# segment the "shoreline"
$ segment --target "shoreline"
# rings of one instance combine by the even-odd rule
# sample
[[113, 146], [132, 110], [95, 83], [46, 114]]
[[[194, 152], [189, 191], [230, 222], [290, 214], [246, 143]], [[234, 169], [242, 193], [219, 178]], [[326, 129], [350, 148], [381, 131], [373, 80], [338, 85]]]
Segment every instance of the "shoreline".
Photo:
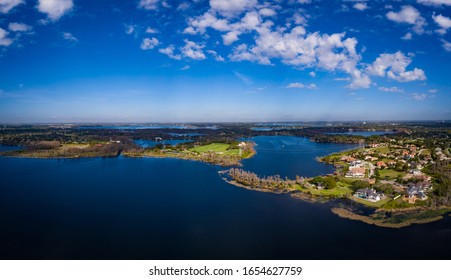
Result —
[[[332, 212], [337, 215], [341, 218], [343, 218], [356, 221], [360, 221], [370, 225], [373, 225], [386, 228], [401, 228], [410, 226], [416, 224], [424, 224], [433, 222], [438, 221], [444, 218], [444, 216], [447, 212], [451, 211], [448, 207], [442, 214], [434, 217], [424, 218], [414, 218], [416, 217], [411, 218], [399, 223], [394, 223], [384, 222], [384, 220], [375, 219], [374, 217], [361, 215], [347, 209], [339, 207], [330, 208]], [[433, 211], [439, 211], [444, 209], [427, 209]], [[416, 214], [422, 214], [420, 212]], [[402, 212], [407, 212], [406, 210]], [[410, 212], [415, 211], [411, 210]]]

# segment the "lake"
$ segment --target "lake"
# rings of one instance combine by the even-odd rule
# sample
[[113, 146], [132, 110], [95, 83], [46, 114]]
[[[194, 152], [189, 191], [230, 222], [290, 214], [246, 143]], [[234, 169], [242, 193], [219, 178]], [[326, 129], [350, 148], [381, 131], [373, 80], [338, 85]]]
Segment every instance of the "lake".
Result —
[[330, 133], [326, 133], [326, 134], [337, 135], [348, 135], [363, 136], [365, 137], [377, 135], [393, 134], [395, 132], [391, 131], [348, 131], [346, 132], [341, 132], [333, 133], [335, 132]]
[[174, 140], [170, 139], [168, 140], [161, 141], [145, 140], [134, 140], [134, 142], [138, 145], [143, 148], [151, 148], [156, 146], [160, 144], [165, 145], [170, 145], [175, 146], [178, 144], [192, 142], [192, 140]]
[[[0, 157], [0, 249], [0, 259], [449, 259], [451, 255], [451, 221], [449, 217], [437, 222], [400, 229], [386, 229], [340, 218], [331, 212], [329, 204], [314, 204], [294, 199], [289, 196], [251, 191], [227, 184], [216, 174], [221, 168], [199, 162], [171, 159], [137, 158], [123, 158], [63, 160], [27, 159]], [[313, 159], [330, 151], [351, 148], [347, 145], [313, 143], [301, 137], [255, 137], [257, 156], [244, 162], [244, 168], [262, 175], [279, 173], [283, 176], [308, 176], [331, 172]], [[310, 163], [317, 167], [309, 169]]]

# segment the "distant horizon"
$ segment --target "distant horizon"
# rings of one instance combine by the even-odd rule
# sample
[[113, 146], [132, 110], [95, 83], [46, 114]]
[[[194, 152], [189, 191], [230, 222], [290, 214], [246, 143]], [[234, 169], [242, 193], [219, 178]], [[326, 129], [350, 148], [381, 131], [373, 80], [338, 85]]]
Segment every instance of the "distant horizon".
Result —
[[429, 122], [438, 123], [446, 123], [451, 122], [451, 119], [447, 120], [434, 120], [429, 120], [317, 120], [307, 121], [303, 120], [293, 121], [214, 121], [210, 122], [202, 121], [161, 121], [127, 122], [63, 122], [10, 122], [8, 123], [4, 122], [0, 122], [0, 125], [100, 125], [98, 126], [107, 125], [138, 125], [136, 126], [145, 125], [178, 125], [201, 124], [269, 124], [281, 124], [286, 123], [290, 124], [311, 123], [351, 123], [369, 124], [378, 123], [386, 124], [395, 123], [404, 123], [408, 122], [417, 123]]

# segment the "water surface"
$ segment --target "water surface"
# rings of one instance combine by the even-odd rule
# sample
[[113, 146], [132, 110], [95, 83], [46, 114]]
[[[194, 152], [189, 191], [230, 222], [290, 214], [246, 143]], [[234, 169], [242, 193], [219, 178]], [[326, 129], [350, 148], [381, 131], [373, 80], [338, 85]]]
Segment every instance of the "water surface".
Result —
[[[124, 158], [61, 160], [29, 159], [0, 157], [0, 259], [400, 259], [449, 259], [451, 255], [451, 221], [449, 217], [431, 224], [417, 225], [402, 229], [386, 229], [340, 218], [332, 213], [328, 204], [313, 204], [294, 199], [289, 196], [251, 191], [235, 187], [224, 182], [217, 174], [219, 168], [204, 163], [174, 159]], [[299, 140], [269, 138], [269, 143], [263, 139], [256, 139], [260, 155], [271, 167], [245, 163], [245, 167], [263, 172], [274, 173], [291, 153], [283, 152], [286, 147], [296, 154], [295, 162], [310, 161], [314, 153], [302, 153], [307, 147], [316, 148], [318, 153], [325, 153], [320, 144], [299, 142], [295, 145], [289, 144]], [[293, 168], [288, 174], [308, 175], [309, 171], [304, 168]], [[340, 149], [332, 144], [326, 150]], [[276, 148], [272, 154], [270, 143]]]

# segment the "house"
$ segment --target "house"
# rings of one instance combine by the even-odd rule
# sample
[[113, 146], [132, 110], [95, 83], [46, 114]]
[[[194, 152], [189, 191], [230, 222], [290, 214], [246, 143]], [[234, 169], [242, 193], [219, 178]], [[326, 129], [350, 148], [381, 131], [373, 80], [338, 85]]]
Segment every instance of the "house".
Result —
[[419, 186], [412, 186], [407, 189], [407, 195], [409, 199], [409, 203], [415, 203], [415, 201], [416, 199], [425, 200], [428, 198], [425, 194], [423, 188]]
[[379, 161], [376, 163], [377, 167], [382, 168], [386, 168], [387, 166], [387, 164], [386, 163], [382, 161]]
[[416, 169], [411, 169], [410, 172], [411, 174], [416, 175], [421, 175], [422, 174], [420, 170]]
[[395, 166], [396, 165], [396, 161], [391, 160], [386, 163], [390, 166]]
[[380, 200], [383, 198], [383, 194], [379, 193], [378, 193], [373, 189], [369, 188], [365, 188], [363, 189], [359, 189], [355, 192], [354, 196], [364, 199], [369, 200], [375, 202]]
[[365, 168], [361, 167], [350, 167], [348, 172], [346, 173], [345, 177], [352, 178], [364, 178], [365, 176]]
[[365, 160], [374, 161], [378, 160], [378, 158], [377, 157], [367, 156], [366, 155]]

